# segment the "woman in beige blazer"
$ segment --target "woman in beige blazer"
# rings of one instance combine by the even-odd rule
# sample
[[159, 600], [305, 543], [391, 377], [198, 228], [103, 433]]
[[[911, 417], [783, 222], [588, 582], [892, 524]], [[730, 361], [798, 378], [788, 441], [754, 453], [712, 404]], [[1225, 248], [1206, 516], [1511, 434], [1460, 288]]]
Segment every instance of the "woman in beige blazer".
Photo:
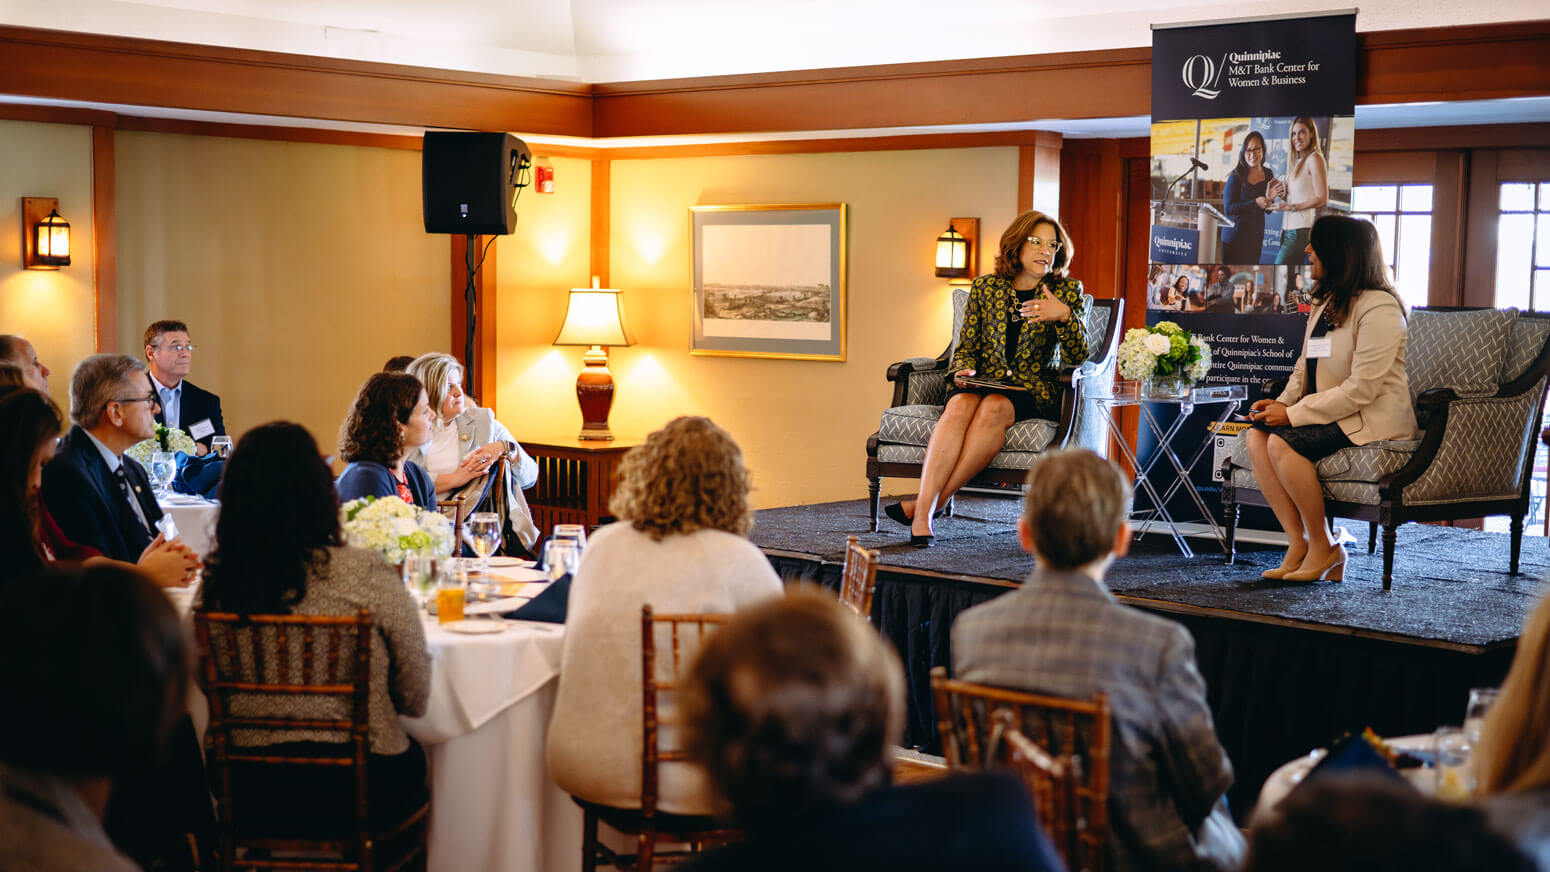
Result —
[[1381, 440], [1415, 439], [1417, 425], [1410, 397], [1405, 362], [1407, 335], [1405, 310], [1388, 279], [1379, 239], [1371, 222], [1342, 216], [1325, 216], [1314, 224], [1308, 249], [1315, 286], [1303, 350], [1280, 397], [1255, 402], [1249, 418], [1256, 423], [1246, 436], [1255, 478], [1290, 542], [1283, 564], [1262, 574], [1264, 578], [1297, 581], [1342, 580], [1345, 556], [1328, 531], [1316, 462], [1342, 449]]

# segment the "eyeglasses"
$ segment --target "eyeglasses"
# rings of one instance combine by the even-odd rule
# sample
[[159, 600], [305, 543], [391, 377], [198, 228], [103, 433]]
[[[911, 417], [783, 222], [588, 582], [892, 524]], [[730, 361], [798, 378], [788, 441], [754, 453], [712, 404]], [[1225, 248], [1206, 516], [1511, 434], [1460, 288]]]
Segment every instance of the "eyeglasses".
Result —
[[1059, 240], [1055, 240], [1047, 242], [1039, 237], [1031, 236], [1026, 238], [1026, 243], [1036, 249], [1046, 249], [1052, 252], [1057, 252], [1063, 247], [1063, 243]]
[[138, 397], [118, 398], [113, 401], [122, 404], [143, 402], [152, 405], [159, 403], [159, 399], [154, 392], [142, 397]]
[[192, 353], [196, 350], [196, 346], [192, 344], [175, 343], [164, 347], [175, 353], [181, 353], [185, 352]]

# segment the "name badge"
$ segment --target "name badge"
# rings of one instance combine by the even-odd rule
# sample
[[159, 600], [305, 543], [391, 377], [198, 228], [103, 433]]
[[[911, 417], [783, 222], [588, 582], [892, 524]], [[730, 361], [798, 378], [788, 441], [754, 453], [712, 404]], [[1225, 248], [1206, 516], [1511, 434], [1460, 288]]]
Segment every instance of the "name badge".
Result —
[[1332, 350], [1332, 340], [1328, 337], [1310, 338], [1307, 343], [1306, 356], [1309, 359], [1327, 358], [1331, 356]]
[[191, 436], [196, 441], [213, 435], [215, 430], [211, 421], [207, 418], [193, 424], [188, 428]]

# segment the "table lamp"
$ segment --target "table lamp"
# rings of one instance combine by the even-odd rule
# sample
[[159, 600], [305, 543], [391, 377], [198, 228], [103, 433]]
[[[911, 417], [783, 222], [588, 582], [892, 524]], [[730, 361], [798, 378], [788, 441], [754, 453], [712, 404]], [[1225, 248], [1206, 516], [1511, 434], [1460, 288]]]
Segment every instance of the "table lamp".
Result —
[[607, 346], [627, 346], [633, 344], [633, 339], [625, 323], [620, 290], [600, 288], [598, 278], [594, 276], [592, 288], [571, 288], [565, 320], [553, 344], [559, 346], [590, 346], [584, 357], [585, 367], [577, 378], [576, 391], [584, 425], [579, 435], [580, 440], [610, 440], [614, 438], [608, 426], [607, 420], [613, 399], [614, 387], [613, 379], [607, 367]]

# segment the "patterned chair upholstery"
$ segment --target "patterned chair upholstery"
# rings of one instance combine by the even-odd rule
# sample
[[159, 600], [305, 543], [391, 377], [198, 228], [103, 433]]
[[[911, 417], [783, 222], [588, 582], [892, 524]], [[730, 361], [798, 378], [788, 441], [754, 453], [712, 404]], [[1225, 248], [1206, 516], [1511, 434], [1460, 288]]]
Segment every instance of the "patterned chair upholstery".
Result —
[[[1550, 314], [1488, 309], [1417, 309], [1410, 315], [1406, 370], [1421, 432], [1419, 440], [1378, 442], [1343, 450], [1317, 463], [1328, 515], [1369, 521], [1369, 554], [1375, 550], [1377, 527], [1383, 527], [1383, 589], [1390, 590], [1397, 527], [1402, 523], [1507, 515], [1511, 517], [1510, 573], [1518, 573], [1524, 519], [1529, 509], [1531, 475], [1550, 369]], [[1255, 482], [1245, 440], [1241, 434], [1223, 468], [1223, 491], [1229, 564], [1235, 557], [1233, 543], [1240, 505], [1267, 505]]]
[[[1080, 364], [1061, 362], [1060, 379], [1060, 421], [1034, 419], [1017, 423], [1008, 430], [1005, 444], [981, 474], [969, 482], [970, 486], [1020, 486], [1033, 459], [1052, 446], [1081, 445], [1107, 456], [1108, 428], [1096, 404], [1082, 399], [1071, 378], [1078, 365], [1105, 384], [1112, 380], [1123, 313], [1123, 300], [1095, 300], [1090, 297], [1086, 324], [1089, 341], [1089, 358]], [[892, 405], [882, 413], [879, 430], [867, 440], [867, 475], [869, 483], [870, 530], [877, 531], [881, 477], [919, 478], [930, 434], [945, 408], [947, 368], [955, 350], [968, 298], [967, 289], [954, 289], [952, 339], [947, 349], [935, 358], [918, 357], [891, 364], [886, 376], [894, 385]]]

